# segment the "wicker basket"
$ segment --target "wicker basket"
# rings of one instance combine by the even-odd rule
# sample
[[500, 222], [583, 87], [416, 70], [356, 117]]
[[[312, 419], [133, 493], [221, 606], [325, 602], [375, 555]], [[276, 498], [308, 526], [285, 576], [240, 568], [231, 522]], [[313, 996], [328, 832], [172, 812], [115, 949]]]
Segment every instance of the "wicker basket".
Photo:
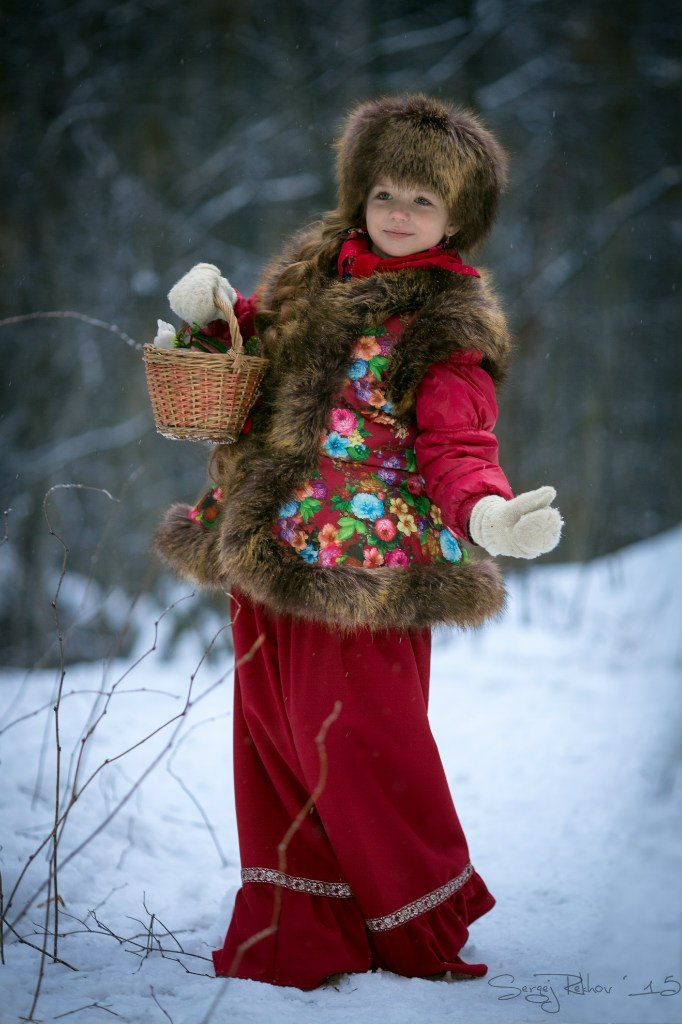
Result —
[[249, 412], [260, 393], [258, 387], [269, 364], [268, 358], [247, 355], [243, 350], [243, 342], [237, 319], [232, 306], [215, 290], [214, 304], [223, 311], [230, 329], [232, 348], [225, 353], [214, 354], [182, 349], [162, 349], [151, 344], [145, 344], [143, 352], [148, 388], [157, 431], [167, 438], [230, 443], [237, 441]]

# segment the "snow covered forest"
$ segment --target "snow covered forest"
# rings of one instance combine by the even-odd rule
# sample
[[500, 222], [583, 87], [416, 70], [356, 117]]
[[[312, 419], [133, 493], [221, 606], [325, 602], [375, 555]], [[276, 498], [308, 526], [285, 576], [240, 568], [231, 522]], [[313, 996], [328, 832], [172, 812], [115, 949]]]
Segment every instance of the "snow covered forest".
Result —
[[[160, 0], [4, 0], [0, 117], [2, 136], [0, 475], [0, 764], [0, 906], [8, 925], [0, 937], [0, 1024], [26, 1019], [106, 1020], [184, 1022], [334, 1020], [536, 1021], [549, 1011], [566, 1023], [679, 1024], [682, 1020], [680, 671], [682, 667], [682, 354], [678, 289], [682, 178], [679, 107], [682, 19], [673, 0], [575, 0], [348, 0], [342, 5], [231, 0], [174, 5]], [[592, 974], [613, 992], [502, 1002], [488, 984], [438, 986], [420, 979], [355, 977], [337, 992], [304, 993], [231, 980], [216, 991], [208, 950], [221, 942], [240, 877], [230, 770], [232, 660], [227, 601], [171, 580], [150, 549], [152, 530], [167, 504], [197, 499], [207, 487], [208, 445], [166, 440], [154, 428], [139, 347], [154, 337], [158, 317], [176, 323], [165, 296], [196, 261], [214, 262], [242, 293], [250, 294], [262, 265], [290, 232], [334, 206], [332, 139], [349, 104], [366, 96], [419, 89], [477, 110], [511, 155], [510, 184], [491, 238], [466, 260], [490, 270], [515, 338], [516, 358], [500, 397], [500, 461], [516, 493], [552, 483], [565, 524], [560, 547], [532, 564], [500, 557], [512, 597], [506, 619], [470, 637], [443, 631], [434, 649], [433, 722], [456, 800], [501, 910], [476, 924], [464, 954], [491, 962], [490, 975], [532, 985], [543, 971]], [[58, 847], [51, 836], [59, 762], [62, 810], [87, 779], [87, 794], [69, 808]], [[53, 854], [60, 871], [59, 948], [46, 889]], [[60, 684], [63, 751], [56, 759], [53, 709]]]

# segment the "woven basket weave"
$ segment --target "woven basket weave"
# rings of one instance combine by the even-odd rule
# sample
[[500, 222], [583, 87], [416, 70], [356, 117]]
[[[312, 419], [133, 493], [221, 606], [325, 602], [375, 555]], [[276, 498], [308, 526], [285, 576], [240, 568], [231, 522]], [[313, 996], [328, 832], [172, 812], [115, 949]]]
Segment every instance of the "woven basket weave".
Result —
[[164, 349], [145, 343], [143, 353], [148, 389], [157, 431], [166, 438], [229, 443], [237, 441], [248, 414], [259, 394], [258, 387], [269, 364], [268, 358], [247, 355], [243, 350], [243, 341], [237, 319], [231, 304], [223, 299], [217, 288], [214, 294], [214, 303], [224, 314], [230, 329], [232, 347], [225, 353], [213, 354], [184, 349]]

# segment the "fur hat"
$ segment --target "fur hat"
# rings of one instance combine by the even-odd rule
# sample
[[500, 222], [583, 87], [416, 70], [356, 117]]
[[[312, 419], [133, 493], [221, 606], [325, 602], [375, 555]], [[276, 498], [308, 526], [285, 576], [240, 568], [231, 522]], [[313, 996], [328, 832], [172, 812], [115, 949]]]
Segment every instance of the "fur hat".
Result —
[[453, 239], [458, 248], [467, 249], [479, 243], [487, 234], [495, 218], [499, 197], [507, 182], [507, 153], [471, 110], [447, 104], [421, 92], [402, 97], [384, 96], [357, 104], [346, 116], [339, 135], [332, 144], [335, 150], [339, 209], [351, 225], [360, 226], [363, 219], [365, 198], [376, 180], [383, 175], [401, 186], [430, 188], [443, 199], [454, 222], [460, 227]]

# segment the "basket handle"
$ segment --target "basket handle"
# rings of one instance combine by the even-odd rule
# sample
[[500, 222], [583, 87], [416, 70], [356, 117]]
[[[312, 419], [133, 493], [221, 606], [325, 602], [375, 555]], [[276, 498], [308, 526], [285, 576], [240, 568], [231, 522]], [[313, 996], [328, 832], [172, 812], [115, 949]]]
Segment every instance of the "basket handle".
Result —
[[213, 290], [213, 299], [215, 306], [223, 312], [227, 321], [230, 330], [232, 343], [232, 352], [226, 353], [234, 357], [234, 368], [237, 373], [241, 368], [243, 356], [243, 341], [238, 321], [231, 303], [224, 298], [218, 284]]

